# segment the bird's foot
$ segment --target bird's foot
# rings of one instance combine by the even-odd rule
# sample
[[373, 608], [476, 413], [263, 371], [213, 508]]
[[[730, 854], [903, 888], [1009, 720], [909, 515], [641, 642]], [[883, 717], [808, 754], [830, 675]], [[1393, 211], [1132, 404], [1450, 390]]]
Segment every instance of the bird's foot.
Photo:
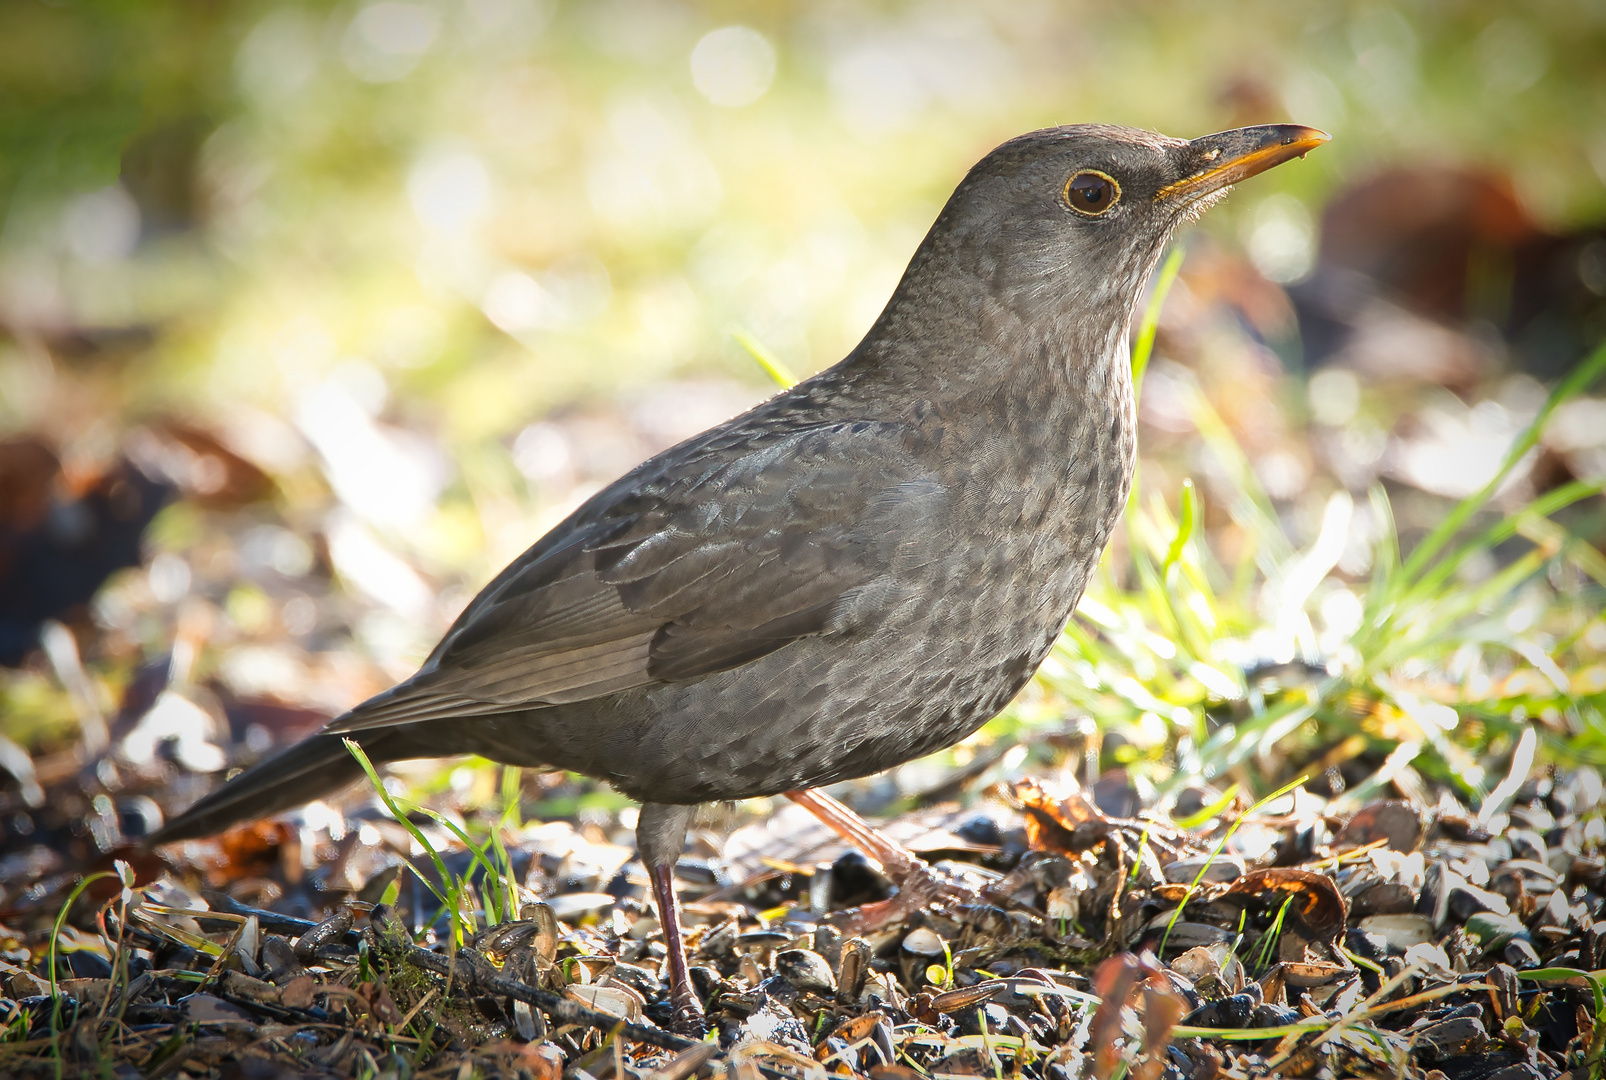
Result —
[[671, 1021], [671, 1029], [675, 1034], [692, 1039], [701, 1039], [709, 1032], [704, 1011], [694, 994], [684, 999], [680, 994], [672, 993], [673, 1017]]
[[862, 936], [919, 913], [935, 910], [953, 916], [961, 910], [988, 905], [983, 892], [960, 879], [923, 863], [924, 870], [892, 877], [898, 892], [887, 900], [868, 903], [833, 916], [831, 922], [844, 934]]
[[977, 905], [984, 902], [982, 891], [959, 876], [922, 862], [917, 866], [893, 877], [893, 882], [909, 907], [923, 910], [934, 907], [949, 910], [956, 907]]

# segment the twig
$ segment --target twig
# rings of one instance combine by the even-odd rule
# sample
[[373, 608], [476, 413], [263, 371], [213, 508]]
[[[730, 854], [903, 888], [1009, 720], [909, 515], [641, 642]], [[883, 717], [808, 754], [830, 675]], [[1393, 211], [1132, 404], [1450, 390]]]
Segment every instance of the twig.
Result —
[[655, 1027], [630, 1022], [613, 1015], [583, 1006], [576, 1002], [503, 975], [479, 970], [462, 955], [472, 950], [460, 949], [456, 960], [410, 945], [405, 955], [409, 963], [428, 971], [460, 981], [467, 986], [485, 992], [505, 996], [543, 1010], [560, 1021], [589, 1027], [631, 1040], [671, 1050], [684, 1050], [696, 1045], [696, 1041], [672, 1034]]
[[[1305, 1048], [1312, 1049], [1320, 1047], [1346, 1029], [1384, 1014], [1464, 992], [1473, 992], [1492, 988], [1488, 982], [1452, 983], [1390, 1002], [1381, 1000], [1419, 970], [1419, 965], [1412, 964], [1381, 985], [1379, 989], [1348, 1014], [1334, 1022]], [[1297, 1045], [1279, 1053], [1266, 1064], [1269, 1069], [1276, 1069], [1298, 1050]]]

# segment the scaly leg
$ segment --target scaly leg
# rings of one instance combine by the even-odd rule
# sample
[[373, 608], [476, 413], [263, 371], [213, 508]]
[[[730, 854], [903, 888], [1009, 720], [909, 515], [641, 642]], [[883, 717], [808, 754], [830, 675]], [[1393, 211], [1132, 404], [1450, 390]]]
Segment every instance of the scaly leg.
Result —
[[687, 806], [644, 803], [637, 828], [638, 851], [647, 870], [667, 952], [671, 1004], [674, 1013], [673, 1026], [676, 1033], [700, 1039], [707, 1030], [702, 1006], [689, 977], [689, 970], [680, 923], [678, 903], [674, 888], [673, 869], [684, 847], [686, 832], [692, 821], [694, 808]]
[[673, 866], [649, 865], [647, 868], [658, 912], [666, 949], [670, 980], [670, 999], [674, 1012], [673, 1027], [676, 1033], [700, 1039], [707, 1030], [703, 1009], [690, 980], [688, 964], [679, 918], [679, 909], [673, 882]]

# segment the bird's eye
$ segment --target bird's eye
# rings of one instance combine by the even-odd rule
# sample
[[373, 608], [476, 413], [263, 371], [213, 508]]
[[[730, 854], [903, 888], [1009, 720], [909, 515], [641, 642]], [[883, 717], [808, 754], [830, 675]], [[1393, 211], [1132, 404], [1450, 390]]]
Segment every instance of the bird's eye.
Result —
[[1087, 216], [1101, 216], [1120, 200], [1120, 186], [1113, 178], [1104, 173], [1092, 170], [1084, 170], [1073, 175], [1067, 184], [1064, 193], [1065, 202], [1074, 211]]

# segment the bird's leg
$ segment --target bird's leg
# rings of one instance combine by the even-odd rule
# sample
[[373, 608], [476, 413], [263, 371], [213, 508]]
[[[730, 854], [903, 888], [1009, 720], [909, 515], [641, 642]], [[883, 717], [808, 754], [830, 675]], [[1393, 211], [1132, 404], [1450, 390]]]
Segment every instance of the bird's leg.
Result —
[[671, 988], [671, 1003], [674, 1013], [673, 1026], [677, 1033], [699, 1038], [704, 1034], [706, 1027], [702, 1006], [691, 983], [682, 933], [679, 923], [679, 908], [674, 889], [672, 865], [648, 865], [647, 869], [660, 919], [667, 956], [668, 971]]
[[689, 1037], [701, 1038], [706, 1030], [703, 1008], [691, 982], [679, 917], [679, 907], [674, 887], [673, 869], [684, 846], [686, 831], [692, 820], [694, 807], [648, 803], [643, 805], [637, 829], [638, 851], [647, 869], [666, 948], [674, 1031]]
[[976, 904], [980, 898], [976, 891], [947, 877], [872, 826], [844, 804], [819, 790], [793, 790], [785, 793], [787, 797], [810, 812], [879, 867], [898, 888], [898, 895], [884, 905], [867, 905], [862, 915], [875, 923], [940, 902], [952, 904]]

